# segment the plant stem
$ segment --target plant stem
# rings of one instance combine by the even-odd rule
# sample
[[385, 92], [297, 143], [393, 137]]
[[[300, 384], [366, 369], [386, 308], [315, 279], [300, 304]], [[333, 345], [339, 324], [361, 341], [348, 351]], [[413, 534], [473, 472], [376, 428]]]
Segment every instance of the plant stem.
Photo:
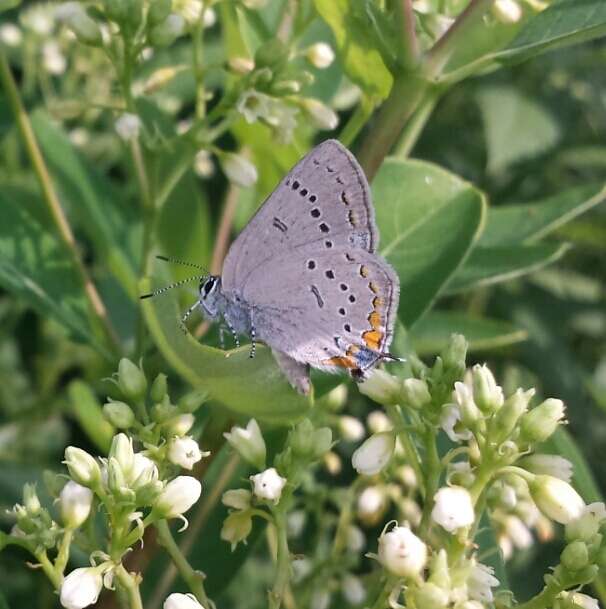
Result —
[[73, 536], [74, 530], [69, 528], [65, 529], [54, 565], [55, 571], [62, 577], [69, 559], [69, 551]]
[[556, 597], [561, 591], [561, 587], [556, 582], [554, 578], [551, 578], [541, 592], [526, 602], [516, 606], [516, 609], [544, 609], [552, 606]]
[[290, 553], [287, 540], [286, 515], [282, 509], [277, 508], [275, 512], [275, 521], [277, 544], [276, 575], [272, 589], [269, 593], [269, 609], [279, 609], [288, 586], [290, 575]]
[[35, 554], [36, 559], [38, 560], [44, 572], [51, 582], [56, 590], [60, 589], [63, 578], [63, 575], [57, 571], [49, 559], [45, 551]]
[[407, 158], [410, 154], [432, 113], [436, 105], [439, 98], [439, 94], [435, 88], [428, 88], [425, 95], [414, 113], [404, 128], [394, 151], [394, 155], [403, 159]]
[[339, 141], [345, 146], [349, 148], [366, 123], [372, 113], [373, 107], [369, 101], [362, 99], [342, 129], [338, 137]]
[[140, 593], [139, 585], [137, 576], [130, 573], [120, 564], [115, 570], [116, 577], [126, 592], [130, 608], [131, 609], [143, 609], [143, 605]]
[[192, 33], [193, 53], [193, 68], [196, 84], [196, 116], [198, 120], [203, 119], [206, 113], [206, 94], [204, 82], [204, 49], [203, 44], [204, 22], [204, 15], [206, 11], [206, 4], [204, 4], [201, 15], [193, 29]]
[[431, 513], [433, 509], [434, 501], [434, 496], [438, 489], [441, 472], [441, 463], [437, 448], [436, 437], [433, 428], [428, 425], [425, 431], [424, 438], [424, 442], [426, 453], [426, 460], [424, 467], [426, 474], [426, 492], [420, 529], [422, 538], [427, 538], [431, 522]]
[[395, 0], [396, 18], [399, 32], [398, 41], [398, 59], [401, 65], [405, 69], [412, 69], [416, 66], [419, 56], [419, 52], [415, 28], [415, 19], [412, 4], [412, 0]]
[[210, 607], [211, 605], [205, 591], [203, 583], [205, 575], [200, 572], [193, 569], [175, 541], [166, 520], [161, 520], [154, 525], [158, 534], [158, 541], [167, 551], [182, 578], [187, 584], [189, 588], [199, 602], [206, 608]]
[[348, 530], [351, 524], [353, 515], [353, 504], [359, 487], [365, 483], [364, 478], [360, 476], [349, 486], [345, 499], [341, 504], [341, 508], [334, 537], [331, 555], [332, 559], [336, 561], [340, 558], [341, 554], [347, 543]]
[[388, 605], [388, 599], [394, 588], [397, 578], [388, 575], [385, 583], [371, 609], [385, 609]]
[[100, 322], [112, 351], [119, 352], [120, 346], [118, 337], [109, 319], [105, 306], [78, 253], [75, 239], [68, 221], [55, 190], [47, 167], [39, 147], [26, 110], [24, 106], [4, 52], [0, 49], [0, 80], [3, 85], [16, 121], [23, 143], [43, 193], [43, 198], [49, 210], [62, 241], [83, 284], [85, 295], [91, 311]]

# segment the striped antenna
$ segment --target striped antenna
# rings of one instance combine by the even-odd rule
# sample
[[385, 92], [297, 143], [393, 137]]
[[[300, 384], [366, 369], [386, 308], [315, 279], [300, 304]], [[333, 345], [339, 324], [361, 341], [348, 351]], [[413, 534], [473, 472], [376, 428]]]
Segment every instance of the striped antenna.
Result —
[[191, 262], [185, 261], [178, 259], [161, 255], [157, 255], [156, 258], [163, 261], [167, 262], [191, 267], [196, 268], [205, 272], [206, 272], [206, 269], [200, 265]]
[[162, 294], [173, 288], [178, 287], [189, 282], [196, 280], [201, 281], [206, 275], [200, 275], [198, 276], [193, 276], [179, 281], [164, 287], [155, 290], [149, 293], [141, 295], [139, 299], [144, 299], [152, 297], [158, 295]]

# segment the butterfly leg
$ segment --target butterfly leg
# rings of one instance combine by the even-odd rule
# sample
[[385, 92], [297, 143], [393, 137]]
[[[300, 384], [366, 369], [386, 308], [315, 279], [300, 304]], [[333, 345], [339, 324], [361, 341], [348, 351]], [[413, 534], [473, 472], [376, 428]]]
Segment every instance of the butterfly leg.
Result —
[[251, 326], [251, 331], [250, 329], [251, 337], [251, 348], [249, 356], [251, 359], [255, 357], [256, 351], [256, 332], [254, 326]]
[[188, 308], [183, 315], [180, 321], [180, 326], [182, 330], [187, 335], [187, 331], [186, 322], [193, 312], [199, 305], [199, 301], [196, 301], [193, 305]]
[[224, 320], [233, 337], [236, 347], [239, 348], [240, 346], [239, 336], [234, 328], [226, 317], [224, 317]]

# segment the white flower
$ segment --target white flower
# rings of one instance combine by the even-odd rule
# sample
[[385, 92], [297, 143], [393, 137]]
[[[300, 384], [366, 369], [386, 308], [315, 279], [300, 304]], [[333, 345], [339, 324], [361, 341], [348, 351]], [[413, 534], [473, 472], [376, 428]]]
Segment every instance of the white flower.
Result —
[[77, 2], [67, 2], [59, 5], [56, 9], [55, 16], [58, 21], [63, 22], [69, 27], [80, 41], [86, 44], [96, 45], [102, 43], [102, 35], [98, 23], [88, 15], [81, 4]]
[[348, 415], [339, 416], [338, 426], [341, 436], [345, 441], [352, 442], [358, 441], [364, 438], [365, 434], [365, 428], [362, 422], [358, 418]]
[[557, 596], [570, 602], [574, 607], [578, 607], [581, 609], [600, 609], [600, 606], [598, 600], [588, 595], [578, 592], [570, 592], [564, 591]]
[[453, 394], [453, 398], [456, 404], [458, 405], [461, 419], [465, 426], [469, 427], [475, 423], [482, 416], [473, 398], [472, 392], [468, 385], [462, 382], [456, 382]]
[[486, 603], [492, 603], [493, 597], [491, 588], [499, 586], [499, 580], [494, 577], [494, 569], [481, 563], [475, 563], [467, 580], [468, 592], [470, 599]]
[[380, 472], [389, 462], [393, 454], [395, 447], [395, 434], [392, 432], [382, 432], [371, 436], [353, 453], [352, 460], [352, 464], [358, 473], [364, 475], [374, 475]]
[[189, 413], [185, 413], [173, 418], [169, 423], [170, 432], [177, 436], [183, 436], [187, 434], [190, 430], [195, 422], [195, 418], [193, 414]]
[[520, 549], [525, 549], [530, 547], [533, 543], [533, 538], [529, 529], [518, 516], [510, 515], [504, 519], [504, 531], [514, 544], [514, 546]]
[[250, 58], [239, 56], [229, 58], [228, 62], [228, 66], [231, 71], [237, 74], [242, 75], [246, 74], [250, 72], [254, 69], [255, 65], [254, 61]]
[[155, 504], [154, 509], [160, 513], [166, 518], [174, 518], [181, 515], [192, 507], [198, 500], [201, 494], [201, 485], [198, 480], [190, 476], [179, 476], [167, 484], [160, 494]]
[[302, 509], [289, 512], [287, 519], [287, 527], [288, 537], [293, 538], [299, 537], [303, 531], [306, 523], [307, 517], [305, 510]]
[[316, 99], [312, 98], [305, 98], [300, 101], [302, 107], [309, 117], [312, 123], [316, 128], [324, 130], [332, 130], [336, 128], [339, 122], [338, 115], [330, 107]]
[[329, 44], [323, 42], [319, 42], [312, 45], [306, 50], [305, 55], [309, 62], [315, 67], [319, 69], [324, 69], [330, 66], [334, 60], [335, 54], [332, 48]]
[[282, 490], [286, 484], [287, 479], [280, 476], [275, 468], [272, 467], [260, 473], [250, 477], [254, 487], [254, 494], [260, 499], [270, 501], [276, 504], [279, 502]]
[[93, 494], [91, 490], [71, 480], [63, 487], [59, 497], [60, 509], [64, 524], [69, 528], [76, 528], [85, 522], [90, 513], [93, 498]]
[[110, 458], [115, 458], [119, 465], [125, 477], [130, 477], [134, 464], [134, 454], [132, 438], [123, 433], [119, 433], [113, 437], [109, 453]]
[[159, 473], [156, 464], [152, 460], [141, 453], [135, 453], [133, 459], [133, 464], [129, 473], [126, 479], [127, 484], [132, 488], [136, 490], [147, 484], [157, 481], [159, 477]]
[[606, 519], [606, 508], [603, 502], [597, 502], [587, 505], [584, 509], [581, 515], [567, 524], [565, 531], [567, 541], [579, 539], [589, 542], [593, 541], [594, 536], [598, 533], [601, 525]]
[[20, 28], [16, 25], [12, 23], [8, 22], [0, 25], [0, 41], [5, 45], [9, 47], [16, 47], [20, 45], [22, 41], [23, 36]]
[[68, 446], [65, 451], [65, 463], [69, 471], [72, 478], [77, 482], [85, 486], [91, 486], [97, 483], [101, 478], [101, 473], [100, 468], [96, 460], [84, 450], [72, 446]]
[[585, 504], [583, 500], [573, 487], [569, 484], [561, 479], [545, 475], [538, 475], [529, 483], [529, 487], [532, 498], [541, 512], [553, 520], [562, 524], [566, 524], [582, 515], [585, 508]]
[[241, 155], [232, 153], [220, 153], [219, 158], [221, 166], [228, 180], [238, 186], [246, 188], [255, 184], [258, 178], [258, 174], [255, 165]]
[[87, 568], [79, 568], [74, 570], [64, 579], [60, 589], [60, 603], [67, 609], [82, 609], [96, 602], [103, 586], [103, 581], [99, 568], [91, 567]]
[[163, 609], [204, 609], [192, 594], [172, 593], [166, 599], [163, 605]]
[[140, 119], [137, 115], [130, 113], [124, 113], [115, 121], [115, 130], [120, 138], [125, 141], [129, 141], [138, 138], [142, 124]]
[[556, 455], [536, 454], [525, 458], [522, 462], [522, 466], [533, 473], [553, 476], [569, 483], [571, 481], [573, 473], [573, 466], [571, 462], [563, 457]]
[[353, 574], [348, 573], [343, 578], [341, 582], [341, 592], [346, 601], [350, 604], [355, 605], [359, 605], [364, 602], [366, 595], [366, 589], [361, 579]]
[[182, 35], [185, 30], [186, 22], [182, 15], [174, 13], [171, 13], [164, 21], [153, 27], [150, 33], [150, 43], [161, 46], [167, 46], [173, 43], [178, 37]]
[[43, 37], [50, 35], [53, 30], [54, 25], [51, 5], [37, 4], [21, 12], [20, 19], [23, 26], [28, 29]]
[[465, 428], [461, 429], [459, 424], [462, 418], [460, 408], [457, 404], [447, 404], [442, 408], [440, 419], [440, 426], [452, 441], [457, 443], [471, 439], [472, 435], [471, 431]]
[[371, 411], [367, 417], [367, 425], [369, 429], [372, 433], [378, 433], [391, 430], [393, 428], [392, 424], [390, 420], [384, 412], [380, 410]]
[[361, 551], [365, 547], [366, 541], [365, 536], [363, 532], [358, 526], [354, 525], [350, 525], [347, 530], [346, 543], [347, 547], [350, 552], [357, 553]]
[[172, 8], [175, 13], [183, 17], [186, 22], [190, 25], [194, 25], [201, 17], [204, 6], [202, 0], [173, 0], [172, 4]]
[[191, 470], [196, 463], [206, 456], [211, 455], [209, 451], [202, 452], [199, 447], [197, 442], [192, 438], [187, 436], [185, 437], [176, 437], [171, 439], [168, 444], [168, 458], [171, 463], [178, 465], [186, 469]]
[[427, 546], [406, 526], [397, 526], [388, 532], [384, 531], [379, 539], [378, 558], [382, 565], [393, 574], [402, 577], [414, 577], [422, 571], [427, 561]]
[[236, 104], [236, 108], [243, 116], [247, 123], [253, 123], [259, 119], [269, 116], [273, 105], [277, 102], [275, 99], [263, 93], [261, 93], [253, 89], [250, 89], [243, 92], [240, 96]]
[[222, 502], [225, 506], [240, 510], [249, 509], [251, 502], [251, 492], [246, 489], [231, 489], [222, 494]]
[[477, 364], [473, 366], [471, 374], [472, 378], [474, 400], [481, 410], [488, 412], [492, 412], [497, 410], [504, 404], [504, 397], [502, 388], [497, 385], [493, 375], [489, 368], [485, 365]]
[[365, 380], [358, 384], [359, 392], [371, 398], [375, 402], [386, 405], [395, 404], [399, 402], [401, 390], [401, 381], [396, 377], [382, 370], [374, 369]]
[[565, 406], [561, 399], [549, 398], [536, 407], [523, 415], [520, 420], [520, 438], [530, 443], [536, 443], [545, 441], [553, 434], [565, 415]]
[[408, 405], [414, 408], [419, 409], [423, 408], [431, 402], [431, 395], [430, 395], [427, 383], [423, 380], [414, 378], [408, 378], [403, 381], [403, 388], [402, 386], [404, 400]]
[[495, 0], [493, 7], [493, 13], [496, 19], [505, 24], [514, 24], [520, 21], [523, 15], [521, 5], [515, 0]]
[[378, 521], [382, 515], [387, 505], [387, 497], [383, 487], [375, 486], [369, 486], [364, 489], [358, 498], [357, 505], [357, 510], [358, 516], [363, 522], [374, 523]]
[[468, 491], [462, 487], [452, 486], [440, 488], [433, 498], [435, 503], [431, 515], [433, 520], [443, 527], [447, 532], [452, 533], [463, 527], [470, 526], [475, 521], [475, 515], [471, 497]]
[[313, 592], [310, 601], [310, 609], [328, 609], [331, 599], [330, 594], [327, 590], [320, 588], [316, 588]]
[[204, 28], [211, 28], [216, 24], [217, 20], [217, 16], [216, 11], [212, 8], [209, 7], [205, 9], [203, 16], [203, 22]]
[[202, 149], [197, 152], [195, 156], [193, 165], [195, 173], [202, 178], [207, 178], [211, 177], [214, 173], [215, 168], [213, 163], [212, 158], [208, 150]]
[[256, 467], [261, 470], [265, 467], [266, 455], [266, 446], [259, 426], [255, 419], [251, 419], [245, 428], [234, 426], [230, 431], [223, 435], [233, 448], [247, 461]]

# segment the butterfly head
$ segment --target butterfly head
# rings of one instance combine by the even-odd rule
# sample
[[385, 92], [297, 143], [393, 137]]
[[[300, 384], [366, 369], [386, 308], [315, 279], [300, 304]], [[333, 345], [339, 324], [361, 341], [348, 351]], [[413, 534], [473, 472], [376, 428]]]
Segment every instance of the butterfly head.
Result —
[[206, 316], [211, 319], [218, 317], [221, 312], [221, 305], [222, 301], [221, 294], [221, 278], [218, 276], [211, 275], [201, 278], [199, 286], [199, 302], [202, 309]]

